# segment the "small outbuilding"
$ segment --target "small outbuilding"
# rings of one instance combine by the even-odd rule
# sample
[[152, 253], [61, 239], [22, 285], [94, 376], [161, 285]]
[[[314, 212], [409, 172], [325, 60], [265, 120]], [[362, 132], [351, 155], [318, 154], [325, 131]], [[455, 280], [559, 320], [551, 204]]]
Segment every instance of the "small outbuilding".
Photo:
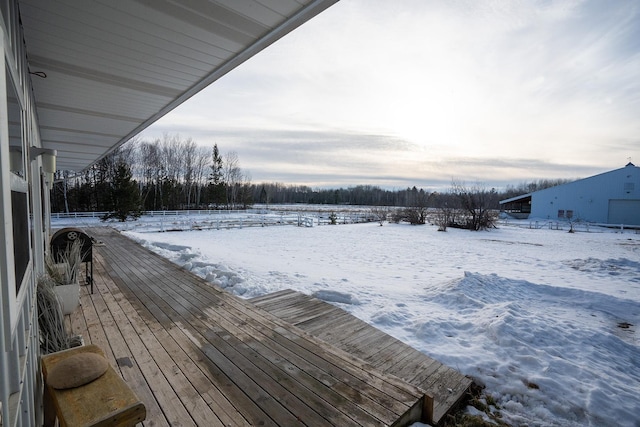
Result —
[[516, 218], [533, 218], [561, 220], [578, 220], [595, 223], [611, 224], [640, 225], [640, 169], [630, 162], [625, 167], [572, 182], [500, 201], [500, 211]]

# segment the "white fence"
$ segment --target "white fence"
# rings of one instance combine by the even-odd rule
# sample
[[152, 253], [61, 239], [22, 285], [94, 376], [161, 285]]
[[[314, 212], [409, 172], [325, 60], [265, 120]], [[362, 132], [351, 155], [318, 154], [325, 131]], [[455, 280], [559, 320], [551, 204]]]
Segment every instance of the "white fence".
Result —
[[[237, 214], [254, 213], [254, 210], [168, 210], [164, 211], [144, 211], [142, 215], [154, 217], [160, 216], [164, 217], [169, 216], [212, 215], [220, 215]], [[62, 212], [58, 213], [51, 213], [51, 219], [59, 219], [86, 218], [99, 219], [110, 212], [103, 211], [101, 212], [74, 212], [66, 213]]]
[[[309, 227], [332, 224], [352, 224], [374, 221], [372, 215], [361, 212], [342, 212], [338, 213], [326, 212], [312, 212], [308, 211], [298, 212], [285, 211], [277, 212], [255, 209], [257, 210], [225, 210], [151, 211], [145, 212], [138, 220], [121, 223], [117, 223], [119, 229], [144, 232], [159, 231], [215, 230], [237, 228], [293, 225], [303, 227]], [[51, 219], [60, 225], [79, 226], [97, 225], [106, 212], [75, 212], [73, 213], [51, 213]]]
[[506, 225], [515, 226], [523, 228], [536, 229], [563, 230], [568, 231], [572, 229], [576, 232], [601, 232], [605, 229], [616, 229], [623, 234], [626, 231], [635, 232], [636, 234], [640, 234], [640, 225], [619, 224], [593, 223], [582, 221], [575, 221], [571, 224], [569, 221], [549, 220], [535, 220], [525, 221], [504, 219], [502, 224]]

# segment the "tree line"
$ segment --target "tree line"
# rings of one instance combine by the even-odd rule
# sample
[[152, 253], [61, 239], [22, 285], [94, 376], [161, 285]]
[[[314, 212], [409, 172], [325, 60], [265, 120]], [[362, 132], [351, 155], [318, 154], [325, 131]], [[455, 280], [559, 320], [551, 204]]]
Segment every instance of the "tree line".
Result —
[[[72, 175], [67, 171], [58, 171], [51, 195], [52, 212], [106, 211], [111, 212], [130, 210], [134, 216], [141, 211], [193, 209], [242, 209], [254, 204], [316, 204], [394, 207], [447, 208], [459, 213], [466, 200], [479, 199], [487, 211], [497, 209], [499, 200], [565, 183], [571, 180], [539, 180], [506, 187], [504, 191], [486, 188], [479, 184], [468, 186], [461, 182], [453, 182], [449, 191], [433, 192], [415, 186], [404, 189], [390, 190], [371, 185], [362, 185], [333, 189], [315, 189], [308, 186], [277, 183], [252, 183], [249, 174], [241, 169], [238, 154], [233, 151], [222, 154], [216, 144], [208, 147], [197, 144], [193, 139], [165, 133], [161, 138], [149, 141], [134, 139], [113, 151], [81, 174]], [[420, 221], [421, 212], [414, 213]]]
[[116, 149], [80, 174], [71, 175], [69, 171], [58, 171], [51, 196], [52, 212], [89, 211], [109, 211], [114, 209], [118, 199], [129, 193], [139, 211], [193, 209], [208, 207], [222, 207], [232, 209], [245, 207], [251, 203], [250, 178], [240, 169], [238, 153], [232, 151], [221, 155], [216, 143], [213, 147], [200, 146], [191, 138], [184, 139], [177, 135], [166, 134], [161, 138], [150, 141], [134, 139]]

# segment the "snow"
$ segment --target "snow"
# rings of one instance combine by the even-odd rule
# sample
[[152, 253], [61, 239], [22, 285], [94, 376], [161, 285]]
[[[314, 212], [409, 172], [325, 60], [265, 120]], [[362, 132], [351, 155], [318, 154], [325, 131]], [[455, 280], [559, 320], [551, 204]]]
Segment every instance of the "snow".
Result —
[[523, 228], [507, 224], [485, 233], [451, 229], [439, 233], [435, 227], [369, 223], [308, 228], [289, 226], [158, 233], [124, 232], [151, 249], [228, 291], [245, 298], [291, 288], [330, 302], [438, 360], [473, 377], [498, 404], [503, 420], [514, 425], [553, 426], [640, 425], [640, 332], [640, 234], [592, 228], [590, 232], [571, 233], [561, 230]]

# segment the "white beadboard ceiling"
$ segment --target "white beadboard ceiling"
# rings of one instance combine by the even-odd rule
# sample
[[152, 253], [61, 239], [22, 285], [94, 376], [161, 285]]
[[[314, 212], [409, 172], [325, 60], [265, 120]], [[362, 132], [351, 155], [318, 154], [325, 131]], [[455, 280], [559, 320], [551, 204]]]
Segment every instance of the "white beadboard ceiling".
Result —
[[19, 4], [30, 72], [46, 72], [46, 79], [31, 75], [33, 85], [43, 146], [58, 150], [58, 169], [81, 171], [198, 92], [260, 51], [339, 0], [30, 0], [20, 0]]

